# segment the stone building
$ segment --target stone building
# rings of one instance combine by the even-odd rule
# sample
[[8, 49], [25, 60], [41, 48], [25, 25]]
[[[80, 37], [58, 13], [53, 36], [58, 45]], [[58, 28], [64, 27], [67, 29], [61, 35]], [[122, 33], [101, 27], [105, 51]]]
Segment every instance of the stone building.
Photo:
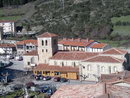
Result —
[[[33, 54], [33, 50], [31, 53], [29, 52], [25, 54], [24, 55], [24, 67], [32, 68], [31, 64], [35, 65], [34, 64], [36, 65], [33, 71], [35, 75], [40, 74], [50, 76], [59, 76], [64, 77], [70, 79], [77, 79], [84, 80], [97, 81], [101, 74], [108, 74], [122, 71], [128, 69], [129, 62], [128, 59], [127, 51], [119, 49], [113, 48], [108, 49], [103, 51], [104, 52], [94, 52], [76, 51], [58, 51], [58, 36], [55, 34], [46, 32], [41, 35], [40, 35], [37, 37], [38, 41], [38, 48], [36, 53], [36, 50]], [[35, 58], [33, 58], [33, 64], [31, 60], [35, 55]], [[34, 55], [29, 55], [32, 54]]]

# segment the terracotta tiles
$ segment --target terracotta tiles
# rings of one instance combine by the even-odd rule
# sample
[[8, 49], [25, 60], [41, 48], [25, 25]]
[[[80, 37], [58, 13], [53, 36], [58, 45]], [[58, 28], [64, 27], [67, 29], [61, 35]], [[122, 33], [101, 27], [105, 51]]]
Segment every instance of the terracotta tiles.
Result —
[[101, 81], [103, 82], [110, 83], [123, 82], [130, 83], [130, 72], [128, 71], [122, 71], [124, 72], [120, 72], [111, 74], [102, 74], [101, 77]]
[[38, 70], [39, 72], [39, 70], [46, 71], [54, 71], [67, 72], [65, 71], [70, 72], [79, 72], [79, 68], [77, 67], [65, 66], [61, 67], [63, 66], [58, 66], [45, 64], [40, 64], [34, 68], [34, 70]]
[[29, 39], [30, 40], [25, 40], [17, 42], [16, 44], [18, 45], [22, 45], [31, 43], [37, 46], [37, 40]]
[[33, 56], [38, 55], [37, 51], [35, 49], [34, 51], [28, 52], [23, 55], [29, 56]]
[[46, 32], [38, 36], [38, 38], [43, 37], [54, 37], [59, 36], [53, 33]]
[[90, 47], [93, 48], [103, 48], [108, 45], [104, 43], [95, 43], [95, 44]]
[[14, 47], [16, 46], [13, 44], [0, 44], [0, 47], [3, 48]]
[[67, 40], [64, 39], [60, 41], [59, 40], [58, 44], [68, 45], [73, 46], [78, 46], [85, 47], [89, 45], [93, 42], [95, 41], [93, 40], [91, 40], [87, 41], [89, 40], [79, 39], [65, 39]]
[[93, 56], [98, 55], [98, 53], [82, 52], [80, 51], [65, 51], [63, 52], [58, 52], [55, 54], [53, 54], [55, 55], [50, 58], [51, 59], [64, 60], [82, 60], [87, 59]]
[[115, 85], [110, 85], [102, 83], [97, 83], [99, 84], [88, 84], [72, 85], [65, 85], [60, 87], [51, 97], [52, 98], [130, 98], [130, 88], [117, 86]]
[[16, 21], [8, 20], [0, 20], [0, 23], [7, 22], [14, 22]]
[[123, 63], [123, 60], [122, 59], [118, 59], [114, 57], [108, 56], [103, 56], [97, 55], [99, 56], [95, 56], [84, 61], [87, 62], [100, 62], [113, 63]]
[[112, 49], [109, 49], [103, 52], [102, 54], [109, 54], [118, 55], [122, 55], [127, 53], [127, 51], [120, 49], [114, 48], [110, 48]]

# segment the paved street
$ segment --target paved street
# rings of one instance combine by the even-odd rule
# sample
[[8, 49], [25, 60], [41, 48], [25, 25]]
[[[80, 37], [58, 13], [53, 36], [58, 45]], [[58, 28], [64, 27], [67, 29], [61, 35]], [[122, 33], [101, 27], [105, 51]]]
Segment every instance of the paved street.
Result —
[[20, 61], [12, 60], [10, 61], [14, 64], [12, 66], [6, 67], [8, 68], [18, 70], [24, 71], [25, 70], [24, 67], [23, 61]]

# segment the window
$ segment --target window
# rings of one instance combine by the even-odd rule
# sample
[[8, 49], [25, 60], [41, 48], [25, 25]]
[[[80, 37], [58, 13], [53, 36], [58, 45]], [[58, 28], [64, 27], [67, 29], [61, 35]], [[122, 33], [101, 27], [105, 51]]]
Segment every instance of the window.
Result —
[[84, 70], [85, 68], [85, 66], [81, 66], [83, 67]]
[[42, 49], [42, 52], [44, 52], [44, 49]]
[[47, 48], [46, 51], [47, 52], [48, 52]]
[[101, 68], [101, 72], [104, 72], [105, 71], [105, 67], [103, 65]]
[[117, 71], [117, 67], [115, 66], [114, 65], [113, 71], [116, 72]]
[[57, 65], [57, 63], [58, 62], [54, 61], [54, 65]]
[[46, 47], [48, 43], [46, 39], [45, 43]]
[[90, 71], [91, 71], [91, 65], [87, 65], [87, 70]]
[[64, 66], [64, 62], [62, 62], [62, 66]]
[[42, 46], [44, 46], [44, 41], [42, 39]]
[[74, 68], [76, 65], [76, 63], [74, 61], [73, 64]]
[[30, 62], [28, 62], [28, 65], [30, 65]]

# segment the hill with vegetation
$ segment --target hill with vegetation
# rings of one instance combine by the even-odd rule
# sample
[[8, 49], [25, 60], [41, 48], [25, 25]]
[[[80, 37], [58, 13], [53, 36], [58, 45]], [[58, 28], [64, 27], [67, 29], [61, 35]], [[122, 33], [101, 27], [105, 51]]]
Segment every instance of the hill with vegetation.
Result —
[[85, 37], [87, 36], [96, 38], [109, 39], [113, 39], [116, 37], [118, 37], [118, 34], [112, 34], [113, 30], [113, 22], [110, 20], [114, 17], [117, 17], [129, 15], [130, 13], [130, 1], [128, 0], [36, 0], [37, 4], [35, 5], [35, 9], [36, 11], [28, 21], [27, 24], [33, 26], [38, 25], [43, 27], [41, 31], [42, 32], [47, 31], [57, 33], [63, 36], [72, 37]]
[[[127, 40], [130, 38], [129, 35], [130, 34], [129, 29], [130, 21], [129, 17], [130, 13], [130, 0], [28, 0], [25, 2], [26, 0], [12, 0], [15, 1], [23, 1], [22, 3], [14, 4], [10, 4], [12, 6], [16, 5], [20, 5], [16, 8], [12, 9], [12, 13], [17, 14], [16, 17], [12, 19], [16, 19], [17, 21], [27, 28], [32, 29], [30, 28], [36, 27], [36, 28], [40, 27], [40, 31], [37, 33], [47, 32], [45, 31], [56, 33], [60, 35], [62, 35], [62, 37], [78, 37], [85, 38], [87, 37], [100, 39], [104, 40], [117, 40], [115, 41]], [[9, 4], [5, 4], [7, 5], [5, 6], [9, 6]], [[10, 11], [4, 11], [11, 13]], [[13, 1], [11, 0], [6, 0], [9, 1]], [[0, 10], [0, 14], [1, 16], [1, 12]]]

